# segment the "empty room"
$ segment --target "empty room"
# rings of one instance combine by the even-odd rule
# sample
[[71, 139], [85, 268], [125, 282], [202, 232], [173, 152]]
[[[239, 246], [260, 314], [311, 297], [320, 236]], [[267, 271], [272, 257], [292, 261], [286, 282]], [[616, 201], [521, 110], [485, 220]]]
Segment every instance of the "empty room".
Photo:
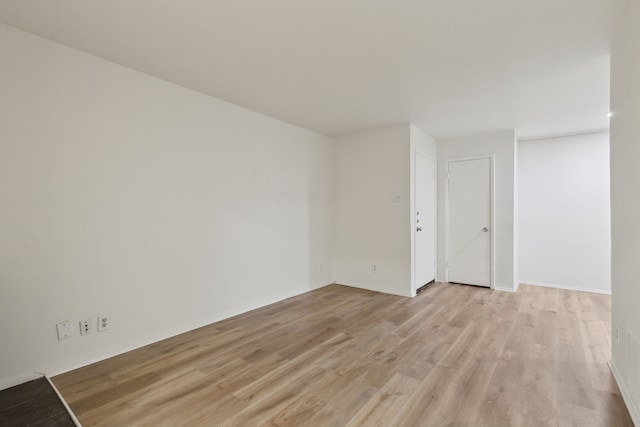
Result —
[[640, 426], [640, 167], [640, 0], [441, 1], [161, 1], [1, 0], [0, 15], [0, 426]]

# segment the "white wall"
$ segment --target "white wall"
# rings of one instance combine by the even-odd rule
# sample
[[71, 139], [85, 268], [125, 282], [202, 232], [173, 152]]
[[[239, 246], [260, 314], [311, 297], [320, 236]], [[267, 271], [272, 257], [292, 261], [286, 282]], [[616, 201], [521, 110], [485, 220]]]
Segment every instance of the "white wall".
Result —
[[415, 280], [416, 261], [415, 254], [415, 236], [414, 227], [416, 223], [415, 192], [415, 170], [416, 160], [415, 156], [417, 152], [428, 157], [433, 160], [437, 167], [437, 141], [429, 135], [414, 125], [410, 125], [410, 209], [410, 218], [411, 256], [411, 282], [412, 286], [411, 291], [412, 296], [415, 296], [417, 287]]
[[[33, 371], [56, 373], [330, 283], [332, 240], [332, 139], [185, 89], [13, 29], [0, 24], [0, 217], [0, 388], [30, 376]], [[111, 331], [79, 337], [78, 320], [95, 317], [106, 312], [113, 318]], [[75, 337], [58, 343], [54, 324], [72, 319]]]
[[411, 296], [411, 238], [410, 207], [410, 125], [399, 125], [336, 138], [334, 171], [335, 189], [334, 219], [335, 223], [334, 276], [337, 283], [405, 296]]
[[514, 179], [513, 210], [513, 234], [513, 277], [514, 289], [517, 290], [521, 282], [520, 279], [520, 271], [519, 250], [521, 242], [520, 235], [520, 216], [519, 201], [520, 197], [519, 192], [519, 164], [518, 160], [519, 156], [520, 144], [517, 137], [514, 132], [514, 150], [513, 157]]
[[516, 290], [518, 282], [515, 276], [515, 226], [517, 219], [515, 215], [515, 167], [516, 139], [513, 131], [500, 131], [438, 141], [438, 215], [440, 219], [438, 223], [438, 253], [437, 274], [438, 280], [443, 281], [445, 275], [446, 255], [444, 249], [445, 222], [444, 209], [444, 193], [446, 174], [446, 163], [448, 159], [489, 155], [494, 155], [494, 244], [494, 288], [504, 290]]
[[[412, 124], [410, 126], [410, 134], [411, 154], [414, 155], [416, 150], [430, 158], [431, 158], [436, 162], [438, 153], [437, 148], [437, 141], [419, 128]], [[411, 162], [411, 166], [415, 166], [415, 162]]]
[[[640, 15], [640, 0], [629, 0], [629, 9], [624, 12], [624, 19], [613, 48], [612, 59], [612, 96], [611, 107], [614, 114], [611, 123], [611, 206], [612, 228], [612, 322], [613, 329], [612, 367], [636, 425], [640, 425], [640, 358], [633, 355], [629, 343], [629, 334], [640, 339], [640, 286], [639, 281], [640, 251], [640, 168], [638, 164], [640, 157], [640, 76]], [[620, 343], [615, 340], [615, 332], [618, 327], [620, 331]]]
[[607, 131], [593, 134], [520, 142], [518, 165], [519, 169], [520, 255], [520, 283], [542, 284], [571, 289], [610, 293], [610, 242], [609, 135]]

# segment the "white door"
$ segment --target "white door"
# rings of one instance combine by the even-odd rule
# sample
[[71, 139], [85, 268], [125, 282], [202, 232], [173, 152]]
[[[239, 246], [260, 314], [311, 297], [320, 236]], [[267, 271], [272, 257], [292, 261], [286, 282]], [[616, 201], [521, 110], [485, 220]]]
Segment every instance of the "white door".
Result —
[[436, 201], [436, 170], [434, 161], [416, 152], [415, 163], [415, 183], [414, 187], [415, 195], [415, 237], [414, 241], [415, 247], [415, 287], [419, 288], [435, 279], [435, 240], [436, 236], [435, 219], [436, 213], [435, 209]]
[[490, 287], [491, 281], [491, 159], [487, 158], [466, 160], [453, 160], [448, 162], [447, 213], [447, 280], [451, 282]]

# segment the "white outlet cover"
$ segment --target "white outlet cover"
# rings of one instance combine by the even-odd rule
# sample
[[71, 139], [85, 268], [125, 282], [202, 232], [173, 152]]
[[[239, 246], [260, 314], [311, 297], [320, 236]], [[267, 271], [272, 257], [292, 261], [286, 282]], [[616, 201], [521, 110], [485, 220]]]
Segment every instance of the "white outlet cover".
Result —
[[100, 332], [110, 329], [110, 316], [108, 315], [99, 315], [97, 321], [98, 319], [98, 323], [97, 330]]
[[94, 320], [90, 318], [80, 321], [80, 332], [81, 336], [94, 333], [95, 329]]
[[56, 325], [58, 337], [58, 340], [63, 340], [69, 338], [73, 336], [73, 332], [71, 324], [71, 322], [67, 320], [59, 323]]

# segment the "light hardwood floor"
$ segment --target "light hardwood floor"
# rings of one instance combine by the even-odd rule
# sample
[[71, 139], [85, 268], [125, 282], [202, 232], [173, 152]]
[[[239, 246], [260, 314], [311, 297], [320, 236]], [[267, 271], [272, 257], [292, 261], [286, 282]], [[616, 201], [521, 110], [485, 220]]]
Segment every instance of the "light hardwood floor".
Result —
[[468, 286], [437, 283], [413, 299], [333, 285], [183, 334], [102, 362], [56, 377], [52, 379], [84, 426], [221, 426], [372, 426], [633, 426], [607, 365], [610, 355], [610, 296], [522, 285], [516, 294]]

